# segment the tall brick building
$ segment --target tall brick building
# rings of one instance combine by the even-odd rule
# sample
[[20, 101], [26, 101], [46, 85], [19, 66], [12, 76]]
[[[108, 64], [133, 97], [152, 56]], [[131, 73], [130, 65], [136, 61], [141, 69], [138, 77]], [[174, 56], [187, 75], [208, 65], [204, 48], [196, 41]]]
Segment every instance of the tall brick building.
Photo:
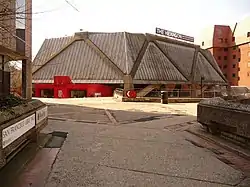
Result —
[[216, 25], [212, 27], [205, 29], [201, 34], [197, 42], [202, 48], [210, 50], [218, 64], [224, 75], [232, 86], [246, 86], [250, 87], [250, 16], [242, 21], [230, 26], [228, 25]]
[[[8, 66], [8, 61], [22, 61], [23, 76], [22, 77], [24, 91], [23, 89], [23, 95], [30, 97], [31, 93], [31, 75], [32, 43], [32, 0], [0, 0], [0, 11], [1, 15], [0, 20], [0, 57], [1, 55], [0, 62], [1, 66], [0, 69], [2, 75], [9, 71]], [[3, 85], [7, 80], [1, 75], [0, 77], [1, 89], [3, 93]], [[30, 89], [25, 89], [29, 87]]]

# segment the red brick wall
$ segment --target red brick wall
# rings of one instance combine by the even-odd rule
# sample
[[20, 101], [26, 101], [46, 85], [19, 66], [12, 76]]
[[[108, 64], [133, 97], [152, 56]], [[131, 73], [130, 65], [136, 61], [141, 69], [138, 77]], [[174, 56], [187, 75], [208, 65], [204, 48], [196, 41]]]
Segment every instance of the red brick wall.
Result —
[[248, 62], [250, 62], [250, 44], [245, 44], [237, 46], [235, 43], [232, 31], [229, 26], [221, 26], [215, 25], [214, 30], [213, 47], [209, 49], [208, 50], [212, 53], [216, 60], [223, 73], [226, 77], [229, 82], [232, 86], [250, 86], [250, 67], [248, 67]]

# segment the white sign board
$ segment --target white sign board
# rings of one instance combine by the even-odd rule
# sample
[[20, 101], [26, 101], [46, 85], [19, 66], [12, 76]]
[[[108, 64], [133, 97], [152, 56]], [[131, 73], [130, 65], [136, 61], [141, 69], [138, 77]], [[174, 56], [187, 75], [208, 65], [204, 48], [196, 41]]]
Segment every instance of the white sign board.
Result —
[[4, 129], [3, 128], [2, 135], [2, 147], [4, 148], [6, 147], [14, 141], [24, 134], [32, 128], [35, 127], [35, 114], [32, 115], [8, 127]]
[[48, 107], [47, 106], [37, 111], [36, 112], [36, 124], [40, 123], [41, 122], [45, 119], [47, 118], [48, 114]]
[[189, 36], [181, 34], [171, 31], [159, 28], [156, 28], [156, 34], [158, 34], [174, 38], [186, 41], [193, 42], [194, 42], [194, 37]]

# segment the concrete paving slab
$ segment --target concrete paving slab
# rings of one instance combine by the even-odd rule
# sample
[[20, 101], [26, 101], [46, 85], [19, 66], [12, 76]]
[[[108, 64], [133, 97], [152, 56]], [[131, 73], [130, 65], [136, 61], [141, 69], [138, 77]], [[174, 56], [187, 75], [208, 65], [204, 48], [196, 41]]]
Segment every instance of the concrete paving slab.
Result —
[[111, 112], [111, 113], [118, 122], [131, 121], [143, 118], [153, 117], [157, 117], [159, 116], [163, 117], [166, 116], [166, 117], [170, 115], [168, 114], [169, 115], [165, 114], [166, 115], [162, 114], [152, 113], [147, 113], [140, 111], [127, 111], [117, 110], [113, 110], [109, 112]]
[[150, 121], [138, 123], [134, 123], [126, 124], [126, 126], [129, 126], [141, 128], [158, 129], [164, 129], [166, 127], [175, 125], [183, 123], [191, 122], [192, 121], [196, 121], [196, 117], [194, 116], [173, 116], [173, 115], [162, 119]]
[[237, 184], [242, 179], [243, 175], [239, 172], [215, 158], [211, 153], [199, 148], [184, 145], [180, 145], [162, 144], [151, 142], [130, 141], [124, 140], [116, 140], [113, 144], [112, 150], [103, 161], [100, 162], [101, 165], [126, 169], [142, 171], [143, 172], [148, 172], [157, 173], [174, 176], [193, 178], [206, 181], [215, 182], [233, 185]]
[[116, 139], [131, 140], [135, 140], [143, 142], [144, 141], [150, 142], [169, 143], [180, 144], [191, 145], [189, 142], [185, 141], [185, 139], [181, 136], [175, 134], [166, 130], [162, 129], [161, 130], [155, 129], [139, 128], [135, 126], [136, 127], [126, 126], [119, 126], [119, 128], [116, 128], [108, 129], [105, 131], [100, 132], [98, 135], [100, 137], [104, 137]]
[[150, 173], [143, 173], [135, 171], [123, 170], [115, 168], [103, 167], [98, 167], [95, 172], [94, 175], [98, 182], [96, 186], [120, 187], [122, 186], [125, 187], [225, 187], [229, 185], [220, 184], [216, 183], [212, 183], [196, 180], [181, 178], [172, 177], [159, 175]]
[[95, 134], [108, 129], [113, 128], [114, 128], [113, 124], [105, 124], [107, 125], [99, 124], [83, 123], [77, 122], [73, 122], [54, 120], [49, 120], [48, 123], [48, 125], [40, 132], [45, 133], [50, 133], [54, 131], [54, 130], [58, 131], [71, 132], [71, 134], [76, 134], [76, 136], [77, 138], [83, 136], [87, 134]]
[[87, 107], [81, 106], [83, 107], [68, 105], [53, 105], [48, 107], [49, 115], [49, 117], [56, 118], [60, 118], [69, 119], [91, 121], [96, 122], [109, 123], [110, 121], [106, 114], [104, 109], [99, 109]]
[[151, 113], [160, 113], [167, 114], [165, 113], [180, 114], [185, 114], [197, 116], [197, 103], [173, 103], [169, 104], [151, 103], [145, 103], [125, 102], [127, 103], [117, 101], [112, 98], [80, 98], [62, 99], [40, 98], [36, 98], [46, 103], [55, 104], [59, 103], [72, 105], [89, 107], [101, 109], [119, 110], [130, 111], [139, 111]]

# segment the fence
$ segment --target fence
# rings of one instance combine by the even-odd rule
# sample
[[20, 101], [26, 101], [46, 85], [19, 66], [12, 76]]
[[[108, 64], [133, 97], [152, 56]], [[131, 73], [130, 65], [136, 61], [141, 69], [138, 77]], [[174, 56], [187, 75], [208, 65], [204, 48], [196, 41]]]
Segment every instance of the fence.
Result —
[[[202, 92], [202, 94], [200, 94], [201, 91], [197, 89], [197, 90], [186, 89], [178, 90], [171, 90], [165, 89], [161, 91], [159, 90], [155, 90], [148, 92], [146, 89], [145, 92], [144, 97], [161, 97], [161, 92], [164, 91], [168, 92], [168, 97], [171, 98], [191, 98], [192, 96], [192, 92], [198, 92], [197, 97], [201, 98], [208, 98], [217, 97], [221, 96], [221, 92], [217, 90], [207, 90]], [[138, 94], [138, 92], [142, 93], [144, 92], [143, 89], [136, 89], [138, 88], [134, 89]], [[121, 89], [117, 89], [114, 91], [121, 93], [124, 91]]]

